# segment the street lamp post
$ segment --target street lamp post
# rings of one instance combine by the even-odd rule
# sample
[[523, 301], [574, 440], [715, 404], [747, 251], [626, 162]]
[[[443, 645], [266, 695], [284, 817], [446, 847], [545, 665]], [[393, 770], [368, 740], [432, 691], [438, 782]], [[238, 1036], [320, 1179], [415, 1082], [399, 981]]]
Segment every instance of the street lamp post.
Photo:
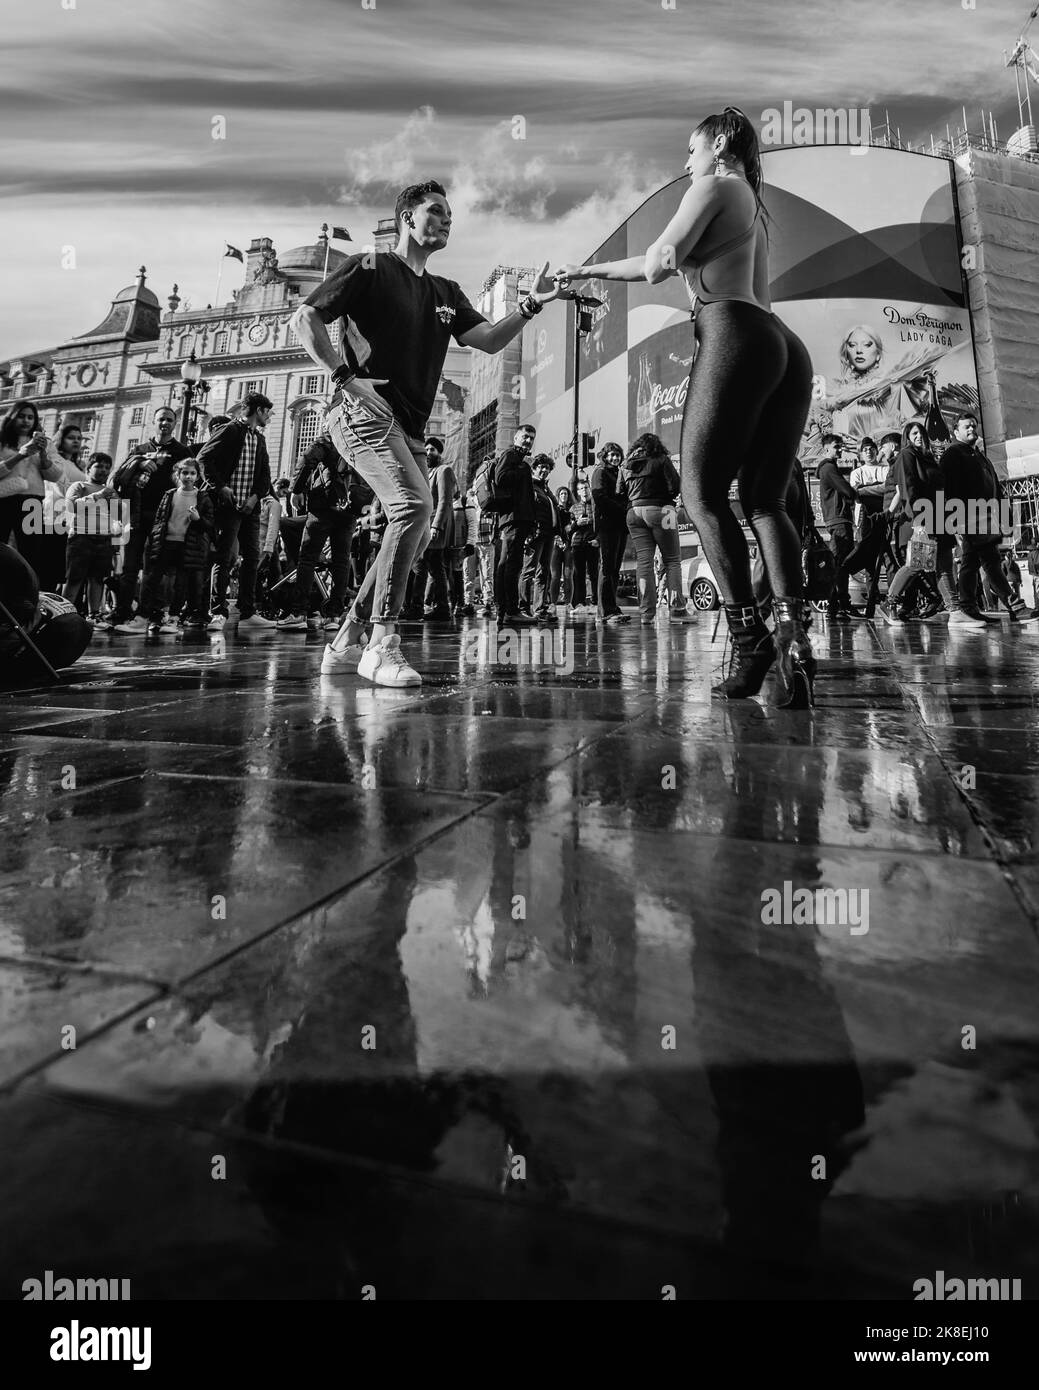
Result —
[[190, 356], [182, 365], [180, 373], [183, 385], [183, 406], [180, 430], [180, 442], [186, 445], [188, 441], [192, 402], [197, 388], [202, 378], [202, 368], [196, 359], [193, 349]]
[[579, 469], [583, 462], [580, 417], [581, 340], [592, 328], [592, 309], [602, 306], [602, 300], [592, 296], [584, 296], [576, 294], [572, 295], [575, 306], [573, 417], [573, 462], [571, 474], [571, 492], [576, 497], [576, 488]]

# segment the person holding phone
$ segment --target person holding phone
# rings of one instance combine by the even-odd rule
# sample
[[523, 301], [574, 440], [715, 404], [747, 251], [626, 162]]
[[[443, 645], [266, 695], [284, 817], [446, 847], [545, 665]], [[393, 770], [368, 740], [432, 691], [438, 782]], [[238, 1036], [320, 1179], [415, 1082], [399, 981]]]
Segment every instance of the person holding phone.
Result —
[[0, 424], [0, 542], [13, 543], [40, 581], [45, 562], [42, 529], [45, 482], [58, 482], [63, 476], [61, 461], [52, 443], [41, 429], [38, 410], [34, 404], [26, 401], [12, 405]]

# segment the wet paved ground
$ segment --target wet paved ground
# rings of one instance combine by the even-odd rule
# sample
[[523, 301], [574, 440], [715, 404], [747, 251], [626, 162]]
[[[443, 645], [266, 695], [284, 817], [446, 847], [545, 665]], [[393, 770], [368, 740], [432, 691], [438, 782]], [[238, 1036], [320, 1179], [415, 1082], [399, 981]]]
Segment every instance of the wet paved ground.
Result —
[[[23, 1279], [54, 1275], [130, 1278], [134, 1298], [357, 1298], [371, 1284], [380, 1298], [617, 1297], [734, 1297], [911, 1299], [917, 1278], [1020, 1277], [1026, 1300], [1039, 1291], [1039, 630], [957, 635], [856, 626], [816, 636], [823, 667], [814, 713], [711, 704], [707, 688], [722, 655], [704, 619], [679, 629], [575, 629], [572, 673], [466, 663], [456, 634], [407, 630], [405, 648], [428, 677], [421, 691], [390, 692], [318, 675], [323, 638], [293, 634], [185, 643], [101, 637], [58, 687], [0, 695], [0, 1226], [0, 1297], [19, 1297]], [[859, 926], [763, 923], [762, 894], [785, 887], [855, 892]]]

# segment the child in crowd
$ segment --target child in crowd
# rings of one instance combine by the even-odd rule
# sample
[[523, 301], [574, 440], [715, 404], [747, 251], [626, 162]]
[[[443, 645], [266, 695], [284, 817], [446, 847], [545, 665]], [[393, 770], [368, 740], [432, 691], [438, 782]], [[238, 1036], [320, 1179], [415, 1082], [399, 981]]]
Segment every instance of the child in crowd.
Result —
[[185, 628], [204, 629], [208, 620], [208, 605], [204, 597], [205, 583], [210, 567], [210, 545], [215, 535], [214, 509], [211, 493], [198, 490], [198, 466], [193, 458], [179, 461], [174, 470], [176, 487], [165, 492], [160, 501], [145, 550], [145, 568], [140, 611], [148, 622], [149, 635], [179, 632], [179, 626], [172, 617], [167, 618], [162, 600], [162, 582], [169, 575], [174, 579], [174, 611], [183, 607]]
[[113, 521], [116, 517], [117, 492], [107, 483], [113, 460], [107, 453], [95, 452], [89, 458], [85, 480], [73, 482], [66, 492], [69, 533], [63, 598], [77, 606], [82, 591], [86, 585], [87, 615], [95, 622], [100, 619], [105, 585], [111, 575], [113, 558]]

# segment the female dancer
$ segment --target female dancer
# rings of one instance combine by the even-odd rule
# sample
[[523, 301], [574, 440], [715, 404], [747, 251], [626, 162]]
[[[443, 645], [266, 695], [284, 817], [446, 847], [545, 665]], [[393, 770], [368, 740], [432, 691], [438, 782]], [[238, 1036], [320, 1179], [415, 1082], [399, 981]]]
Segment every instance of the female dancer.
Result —
[[[643, 255], [605, 264], [560, 267], [555, 275], [563, 291], [578, 279], [646, 280], [653, 284], [681, 272], [693, 304], [697, 350], [685, 406], [681, 445], [683, 496], [720, 589], [734, 646], [734, 669], [714, 690], [723, 699], [756, 695], [774, 661], [777, 667], [779, 705], [800, 708], [811, 704], [815, 665], [805, 628], [804, 584], [799, 537], [786, 509], [786, 492], [811, 401], [812, 366], [805, 346], [770, 310], [767, 237], [757, 136], [746, 115], [729, 106], [721, 114], [707, 117], [692, 134], [686, 166], [691, 185], [663, 234]], [[732, 478], [738, 479], [740, 500], [766, 566], [773, 595], [774, 639], [754, 602], [747, 542], [727, 499]]]

